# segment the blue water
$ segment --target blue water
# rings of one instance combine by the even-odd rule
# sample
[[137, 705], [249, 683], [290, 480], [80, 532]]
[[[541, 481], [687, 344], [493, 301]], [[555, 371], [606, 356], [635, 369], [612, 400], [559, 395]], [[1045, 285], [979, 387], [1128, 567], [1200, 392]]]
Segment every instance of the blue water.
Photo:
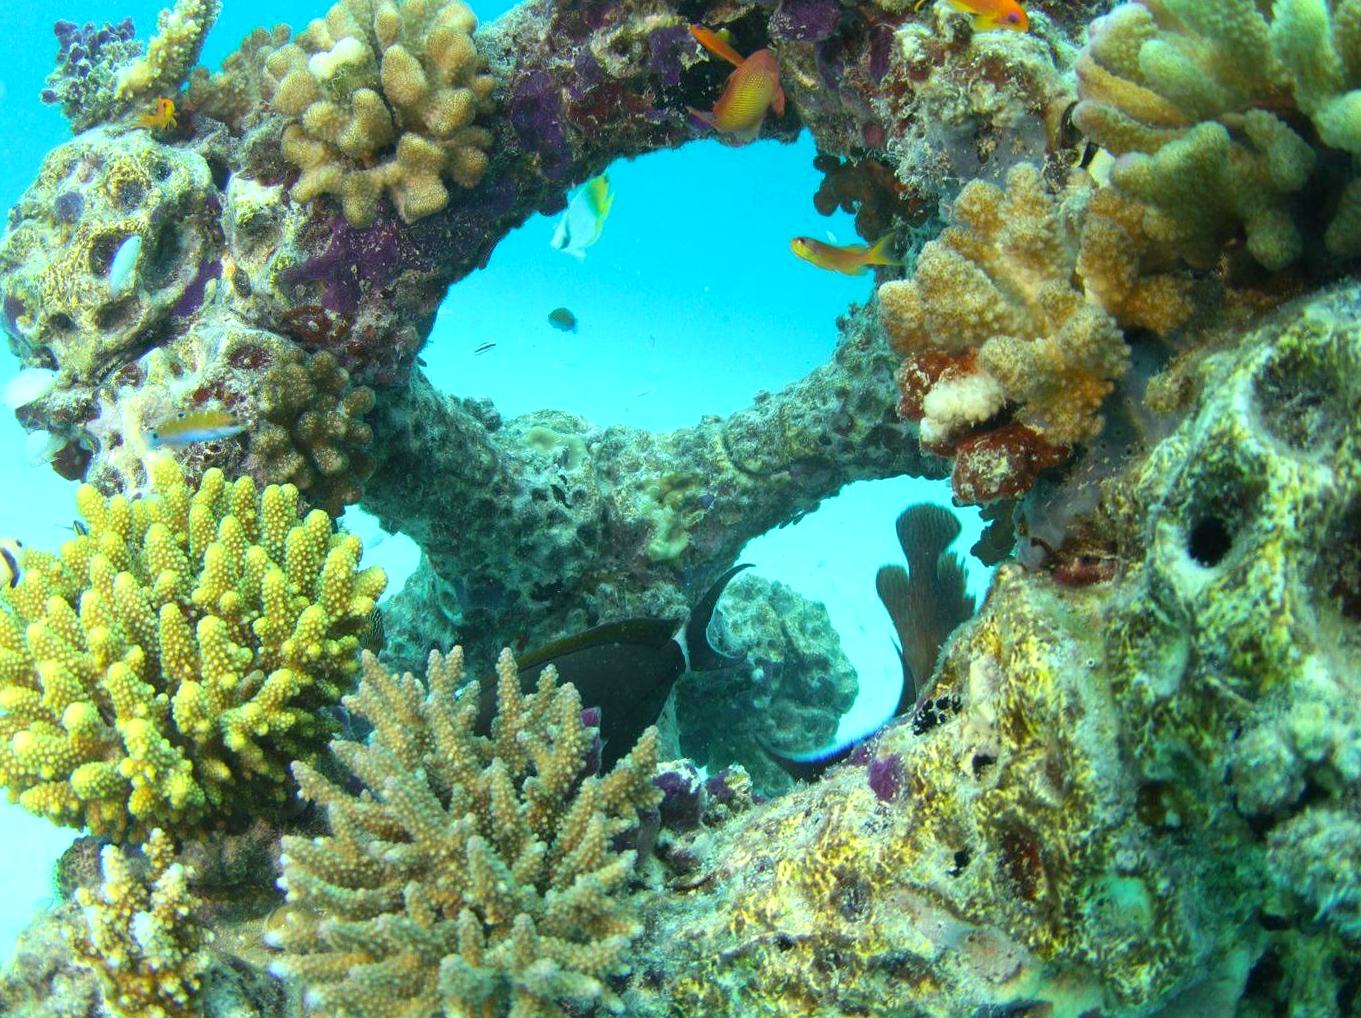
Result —
[[[787, 240], [798, 233], [855, 240], [849, 216], [821, 217], [811, 204], [821, 176], [812, 168], [813, 144], [805, 137], [795, 144], [759, 143], [739, 149], [703, 142], [610, 167], [617, 198], [602, 238], [582, 262], [550, 249], [552, 219], [536, 216], [500, 243], [486, 268], [460, 282], [449, 292], [423, 356], [433, 383], [460, 396], [490, 396], [507, 417], [546, 406], [575, 412], [599, 424], [622, 423], [663, 430], [692, 423], [702, 414], [727, 415], [747, 404], [758, 390], [778, 390], [828, 359], [835, 345], [837, 316], [870, 296], [872, 280], [824, 273], [793, 258]], [[891, 628], [874, 592], [874, 572], [881, 563], [901, 561], [893, 520], [909, 501], [950, 502], [946, 483], [901, 479], [854, 485], [802, 521], [752, 542], [743, 556], [762, 572], [825, 604], [860, 675], [862, 694], [842, 731], [858, 731], [893, 705], [900, 673], [891, 645]], [[131, 14], [144, 38], [155, 24], [156, 2], [72, 2], [7, 5], [0, 63], [0, 104], [8, 142], [0, 170], [0, 196], [8, 208], [31, 181], [45, 152], [70, 136], [60, 112], [37, 101], [56, 46], [50, 27], [55, 19], [111, 21]], [[55, 547], [69, 533], [74, 485], [25, 459], [23, 430], [8, 417], [0, 422], [0, 478], [9, 497], [0, 500], [0, 532], [40, 547]], [[0, 878], [0, 956], [7, 954], [19, 929], [46, 897], [51, 863], [74, 835], [2, 805], [4, 860]], [[215, 66], [255, 25], [285, 21], [299, 29], [327, 5], [286, 0], [266, 5], [228, 1], [203, 57]], [[395, 591], [417, 561], [415, 547], [400, 535], [381, 535], [372, 520], [352, 511], [345, 520], [370, 544], [369, 558], [388, 567]], [[549, 309], [569, 306], [580, 322], [576, 335], [555, 331], [545, 321]], [[988, 573], [971, 562], [970, 590], [981, 596]], [[970, 512], [958, 548], [968, 549], [980, 527]], [[0, 381], [14, 374], [15, 363], [7, 348], [0, 355]], [[475, 6], [484, 23], [509, 8], [503, 4]], [[488, 341], [496, 345], [481, 355], [473, 351]]]

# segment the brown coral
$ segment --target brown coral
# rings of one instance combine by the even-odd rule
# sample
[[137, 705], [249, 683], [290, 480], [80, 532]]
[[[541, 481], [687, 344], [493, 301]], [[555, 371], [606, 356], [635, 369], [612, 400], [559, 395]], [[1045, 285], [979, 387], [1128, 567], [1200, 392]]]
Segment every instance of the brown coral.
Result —
[[268, 483], [293, 483], [308, 501], [336, 517], [362, 495], [362, 485], [375, 470], [375, 462], [367, 450], [373, 439], [372, 429], [362, 419], [374, 405], [374, 392], [366, 386], [352, 387], [348, 373], [328, 350], [307, 355], [294, 350], [265, 373], [260, 392], [261, 420], [251, 437], [251, 453]]
[[477, 22], [470, 9], [459, 0], [339, 0], [322, 19], [314, 20], [295, 42], [277, 49], [266, 62], [273, 108], [295, 120], [283, 133], [283, 155], [303, 172], [290, 194], [298, 201], [309, 201], [324, 193], [337, 197], [350, 224], [363, 227], [375, 220], [378, 200], [385, 192], [408, 224], [443, 209], [450, 199], [446, 181], [467, 189], [476, 186], [487, 166], [491, 132], [473, 122], [488, 111], [493, 82], [471, 38]]
[[636, 812], [660, 798], [650, 782], [657, 760], [657, 732], [650, 728], [627, 756], [602, 778], [591, 774], [598, 732], [583, 723], [580, 697], [573, 685], [557, 686], [555, 668], [543, 670], [537, 691], [525, 695], [510, 651], [503, 652], [497, 666], [499, 710], [488, 734], [478, 734], [479, 684], [461, 690], [462, 652], [456, 647], [447, 657], [431, 653], [426, 684], [409, 675], [390, 675], [367, 653], [360, 688], [344, 704], [376, 726], [369, 743], [335, 741], [332, 751], [366, 789], [357, 794], [301, 763], [295, 770], [304, 794], [324, 807], [332, 833], [319, 838], [285, 837], [282, 864], [289, 905], [275, 938], [287, 953], [277, 969], [306, 983], [308, 1004], [332, 1018], [376, 1018], [438, 1014], [564, 1016], [563, 1002], [620, 1007], [604, 977], [623, 971], [625, 953], [639, 928], [623, 897], [634, 863], [634, 852], [613, 848], [613, 840], [636, 824]]
[[958, 456], [953, 484], [958, 497], [976, 503], [1017, 494], [1028, 488], [1038, 471], [1061, 461], [1074, 444], [1093, 438], [1101, 429], [1100, 404], [1127, 367], [1128, 353], [1121, 325], [1166, 332], [1190, 317], [1191, 307], [1182, 278], [1149, 271], [1154, 253], [1141, 234], [1137, 207], [1110, 191], [1091, 193], [1089, 182], [1079, 179], [1060, 202], [1049, 196], [1035, 167], [1023, 164], [1009, 172], [1006, 191], [979, 181], [963, 189], [952, 210], [953, 225], [922, 249], [913, 279], [886, 283], [880, 289], [881, 315], [894, 347], [905, 359], [899, 374], [902, 416], [919, 421], [922, 444], [932, 451]]

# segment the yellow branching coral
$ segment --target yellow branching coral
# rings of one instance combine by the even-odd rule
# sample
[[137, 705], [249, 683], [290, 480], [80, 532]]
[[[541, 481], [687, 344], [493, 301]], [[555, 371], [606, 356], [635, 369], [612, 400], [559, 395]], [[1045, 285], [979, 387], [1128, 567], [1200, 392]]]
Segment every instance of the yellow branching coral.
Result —
[[177, 0], [175, 7], [161, 11], [158, 20], [158, 31], [149, 44], [146, 55], [125, 67], [121, 72], [115, 89], [117, 97], [122, 100], [152, 99], [170, 96], [177, 92], [197, 61], [207, 34], [220, 13], [220, 0]]
[[1209, 266], [1218, 256], [1222, 244], [1242, 227], [1250, 253], [1267, 268], [1280, 269], [1301, 255], [1309, 216], [1324, 215], [1326, 249], [1339, 256], [1361, 255], [1361, 57], [1361, 0], [1276, 0], [1275, 5], [1247, 0], [1207, 3], [1202, 0], [1143, 0], [1122, 4], [1097, 23], [1077, 66], [1081, 101], [1074, 120], [1089, 137], [1121, 158], [1112, 171], [1113, 183], [1148, 206], [1144, 226], [1151, 237], [1174, 244], [1191, 262]]
[[922, 444], [936, 452], [956, 455], [955, 491], [968, 502], [987, 501], [1025, 491], [1039, 469], [1059, 462], [1073, 444], [1093, 438], [1101, 428], [1100, 405], [1127, 367], [1128, 355], [1122, 325], [1166, 332], [1187, 319], [1192, 309], [1183, 279], [1153, 270], [1158, 259], [1141, 232], [1139, 206], [1108, 190], [1092, 191], [1086, 180], [1076, 180], [1062, 203], [1050, 197], [1036, 168], [1022, 163], [1009, 173], [1005, 190], [977, 180], [963, 189], [952, 210], [953, 225], [922, 249], [912, 279], [885, 283], [879, 290], [881, 315], [893, 346], [905, 360], [899, 375], [902, 416], [919, 421]]
[[273, 938], [288, 953], [275, 969], [306, 984], [308, 1006], [330, 1018], [433, 1018], [438, 1015], [529, 1018], [566, 1015], [564, 1003], [599, 1004], [617, 1012], [621, 1004], [603, 980], [624, 968], [625, 953], [639, 928], [624, 899], [636, 853], [612, 848], [612, 839], [635, 824], [637, 809], [656, 804], [657, 731], [651, 728], [607, 776], [591, 774], [595, 731], [583, 724], [580, 696], [572, 685], [557, 686], [555, 669], [544, 669], [536, 692], [525, 694], [509, 650], [497, 661], [499, 709], [488, 734], [478, 734], [480, 691], [476, 682], [461, 690], [462, 652], [456, 647], [446, 658], [432, 652], [424, 685], [412, 675], [392, 676], [366, 653], [359, 690], [344, 703], [376, 726], [369, 743], [332, 742], [332, 752], [367, 788], [359, 794], [332, 782], [304, 763], [294, 766], [303, 794], [325, 808], [332, 834], [317, 838], [285, 837], [281, 863], [289, 905]]
[[173, 841], [157, 828], [143, 848], [146, 871], [143, 875], [118, 846], [106, 845], [101, 852], [102, 883], [96, 892], [81, 887], [76, 893], [85, 921], [84, 935], [71, 938], [75, 959], [96, 973], [106, 1005], [118, 1018], [194, 1018], [202, 1013], [199, 991], [206, 966], [206, 931], [195, 922], [193, 914], [199, 903], [188, 887], [189, 873], [174, 860]]
[[77, 505], [89, 528], [64, 544], [59, 555], [29, 550], [24, 557], [24, 577], [0, 602], [0, 780], [26, 809], [55, 821], [121, 839], [156, 826], [183, 832], [286, 798], [289, 761], [315, 757], [328, 733], [318, 709], [337, 703], [357, 675], [359, 641], [386, 581], [381, 568], [359, 571], [359, 539], [334, 532], [329, 516], [318, 509], [299, 521], [297, 489], [271, 485], [260, 494], [249, 477], [228, 484], [219, 470], [207, 470], [197, 490], [190, 488], [172, 457], [153, 459], [151, 495], [104, 498], [88, 484], [77, 491]]
[[491, 133], [473, 121], [488, 109], [493, 82], [471, 38], [477, 20], [462, 0], [341, 0], [290, 43], [272, 53], [265, 65], [273, 81], [272, 104], [280, 113], [297, 119], [283, 133], [283, 155], [303, 171], [291, 193], [296, 200], [307, 201], [325, 193], [337, 197], [350, 224], [365, 227], [376, 217], [378, 199], [386, 192], [404, 221], [409, 223], [443, 209], [449, 200], [446, 181], [468, 189], [476, 185], [487, 167]]

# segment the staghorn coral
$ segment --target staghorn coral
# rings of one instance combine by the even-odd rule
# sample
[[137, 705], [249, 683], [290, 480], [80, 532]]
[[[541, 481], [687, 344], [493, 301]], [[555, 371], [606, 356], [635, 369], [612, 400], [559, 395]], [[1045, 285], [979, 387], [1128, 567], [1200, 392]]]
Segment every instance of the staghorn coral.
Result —
[[1170, 243], [1193, 264], [1213, 265], [1224, 243], [1242, 230], [1249, 253], [1267, 269], [1280, 269], [1299, 258], [1310, 234], [1321, 231], [1327, 251], [1347, 258], [1361, 253], [1361, 71], [1361, 3], [1356, 0], [1280, 0], [1272, 6], [1247, 0], [1209, 5], [1197, 0], [1145, 0], [1122, 4], [1094, 24], [1091, 38], [1077, 65], [1080, 97], [1073, 120], [1093, 141], [1119, 156], [1110, 177], [1121, 190], [1147, 205], [1143, 225], [1149, 237]]
[[291, 486], [269, 486], [261, 494], [247, 477], [228, 485], [220, 471], [208, 470], [196, 490], [186, 484], [173, 458], [153, 459], [150, 496], [104, 498], [86, 484], [76, 499], [89, 530], [65, 543], [59, 555], [28, 550], [19, 584], [5, 592], [0, 635], [0, 780], [24, 807], [53, 821], [121, 839], [157, 826], [186, 832], [284, 800], [288, 762], [313, 757], [328, 732], [317, 709], [337, 703], [358, 670], [358, 641], [386, 581], [380, 568], [358, 571], [359, 540], [334, 533], [329, 518], [319, 510], [298, 521], [298, 492]]
[[82, 27], [68, 21], [57, 21], [53, 28], [59, 44], [55, 68], [48, 76], [41, 97], [43, 103], [60, 105], [74, 132], [78, 133], [112, 117], [119, 106], [114, 96], [114, 86], [118, 67], [141, 55], [143, 45], [135, 39], [135, 29], [131, 18], [126, 18], [116, 24], [106, 23], [100, 29], [88, 22]]
[[273, 84], [270, 100], [277, 111], [296, 120], [284, 130], [283, 155], [303, 172], [290, 191], [296, 201], [309, 201], [324, 193], [337, 197], [350, 224], [365, 227], [375, 220], [379, 199], [385, 192], [407, 224], [445, 208], [449, 199], [446, 180], [466, 189], [476, 186], [487, 166], [491, 133], [473, 121], [488, 110], [493, 81], [471, 38], [477, 19], [460, 0], [341, 0], [289, 44], [272, 53], [265, 64]]
[[304, 763], [294, 767], [303, 794], [325, 808], [332, 833], [318, 838], [285, 837], [281, 861], [289, 908], [275, 934], [286, 955], [276, 968], [306, 984], [308, 1005], [334, 1018], [454, 1015], [566, 1016], [562, 1001], [618, 1005], [604, 978], [624, 970], [624, 956], [639, 928], [623, 899], [636, 854], [611, 848], [613, 839], [635, 825], [637, 810], [655, 805], [661, 796], [650, 784], [657, 762], [657, 732], [651, 728], [607, 776], [591, 774], [595, 730], [584, 725], [580, 698], [572, 685], [556, 686], [556, 669], [545, 668], [536, 692], [522, 694], [517, 666], [507, 649], [497, 662], [498, 710], [489, 735], [476, 734], [480, 692], [476, 681], [460, 692], [463, 653], [457, 647], [446, 656], [431, 652], [424, 685], [411, 674], [391, 675], [366, 653], [359, 690], [344, 703], [375, 726], [368, 743], [333, 741], [332, 753], [366, 788], [362, 793], [337, 785]]
[[1184, 279], [1155, 271], [1157, 253], [1140, 233], [1137, 207], [1108, 190], [1093, 193], [1080, 177], [1060, 202], [1048, 196], [1037, 169], [1023, 163], [1009, 172], [1006, 191], [977, 180], [964, 189], [952, 208], [953, 225], [923, 247], [912, 279], [885, 283], [879, 289], [881, 316], [895, 350], [905, 359], [899, 373], [901, 416], [919, 421], [923, 448], [957, 457], [952, 481], [957, 498], [975, 503], [1013, 496], [1029, 488], [1039, 470], [1060, 463], [1074, 444], [1094, 438], [1102, 426], [1099, 407], [1129, 363], [1122, 325], [1167, 332], [1188, 318], [1192, 310]]
[[202, 1014], [200, 993], [207, 960], [203, 947], [209, 935], [192, 916], [199, 903], [188, 887], [190, 874], [175, 859], [173, 842], [160, 828], [152, 830], [143, 850], [147, 872], [138, 874], [135, 864], [118, 846], [106, 845], [101, 854], [103, 881], [97, 891], [80, 888], [76, 895], [85, 918], [85, 936], [72, 938], [72, 948], [78, 961], [96, 973], [105, 1003], [117, 1018], [193, 1018]]
[[122, 101], [152, 100], [176, 94], [197, 61], [207, 34], [220, 12], [220, 0], [176, 0], [175, 7], [161, 10], [158, 17], [157, 34], [150, 40], [145, 56], [121, 68], [115, 88], [115, 96]]
[[262, 419], [251, 434], [250, 451], [259, 461], [259, 469], [268, 483], [293, 483], [310, 503], [325, 509], [331, 516], [338, 516], [347, 504], [358, 502], [363, 484], [374, 471], [374, 460], [366, 450], [372, 441], [372, 429], [361, 419], [374, 405], [374, 391], [366, 386], [350, 387], [349, 375], [328, 351], [307, 355], [295, 350], [280, 358], [262, 377], [259, 402]]

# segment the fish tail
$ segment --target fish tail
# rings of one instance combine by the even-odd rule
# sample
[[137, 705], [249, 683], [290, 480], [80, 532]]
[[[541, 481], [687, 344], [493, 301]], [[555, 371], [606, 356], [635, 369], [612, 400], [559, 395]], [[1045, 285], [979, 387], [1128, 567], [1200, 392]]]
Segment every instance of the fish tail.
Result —
[[895, 235], [891, 232], [878, 239], [869, 249], [865, 258], [865, 264], [889, 266], [899, 266], [903, 264], [901, 259], [894, 257], [891, 251], [891, 246]]

